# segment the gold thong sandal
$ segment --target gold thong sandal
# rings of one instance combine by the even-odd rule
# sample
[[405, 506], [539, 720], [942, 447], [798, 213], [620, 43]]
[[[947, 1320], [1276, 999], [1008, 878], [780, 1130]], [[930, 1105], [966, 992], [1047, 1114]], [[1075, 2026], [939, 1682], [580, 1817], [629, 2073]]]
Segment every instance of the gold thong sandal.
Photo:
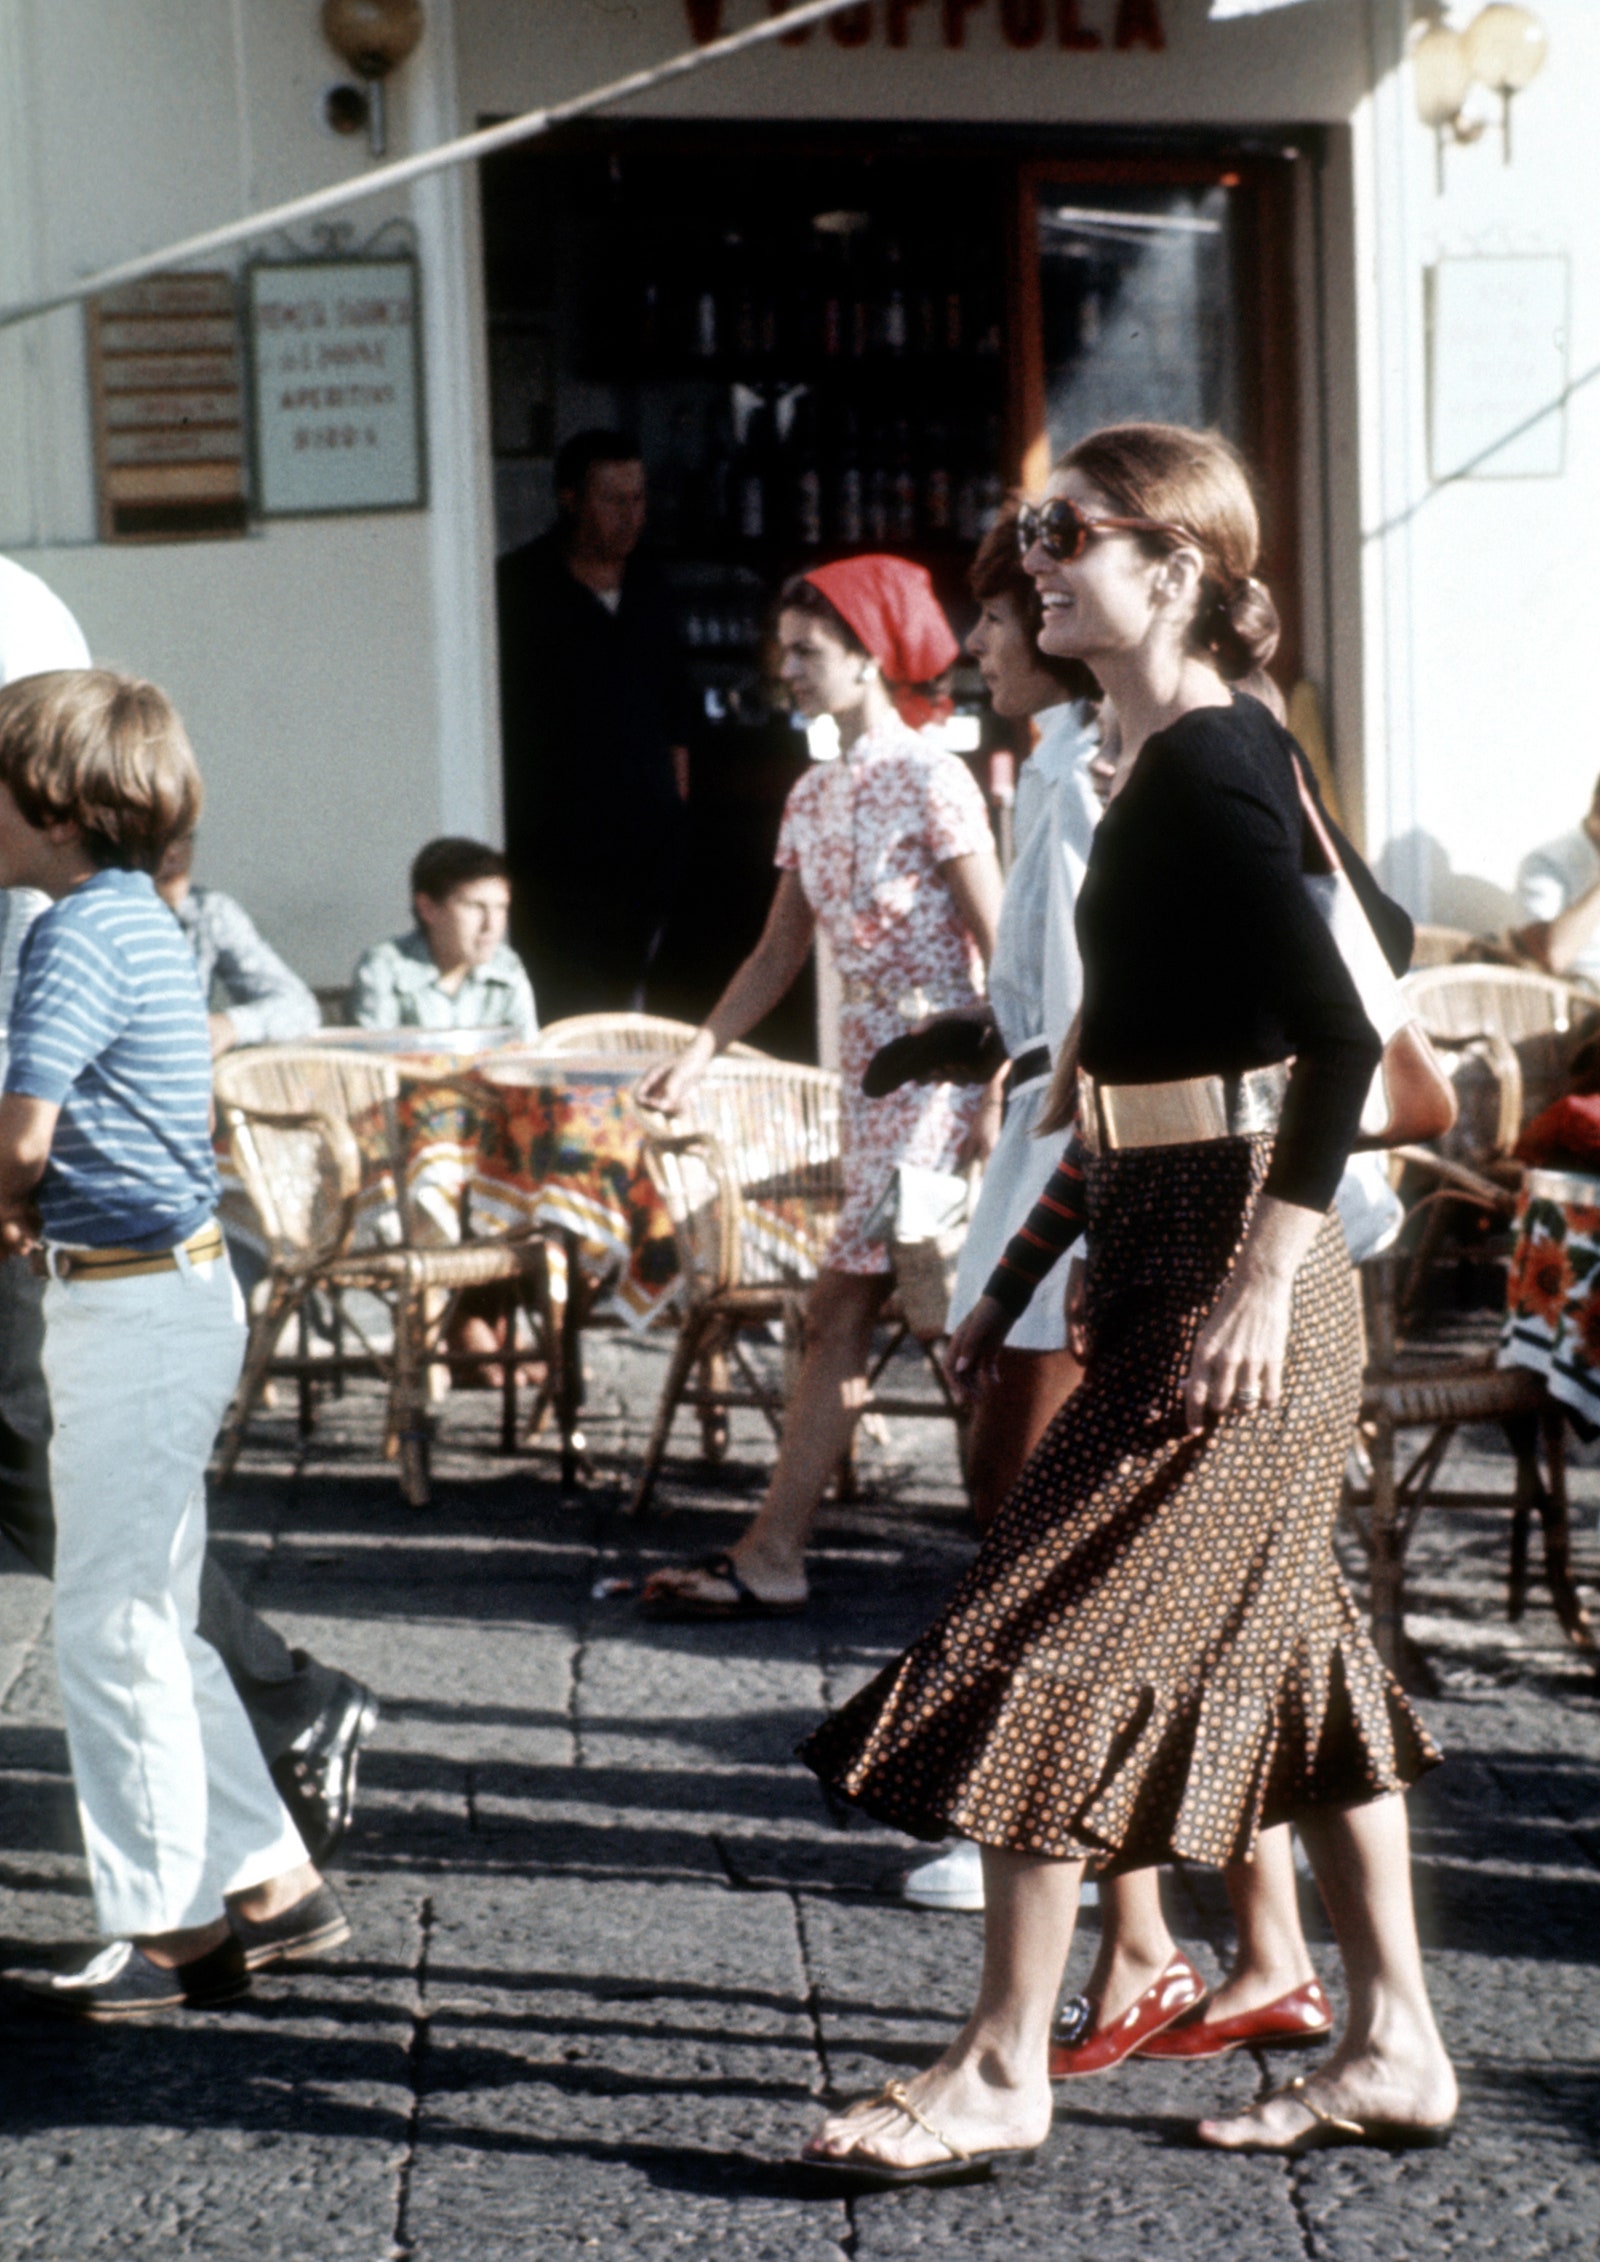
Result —
[[986, 2178], [1000, 2163], [1022, 2165], [1033, 2161], [1039, 2146], [1002, 2147], [970, 2152], [938, 2128], [917, 2107], [900, 2081], [891, 2080], [873, 2097], [862, 2103], [892, 2105], [943, 2147], [949, 2158], [906, 2167], [859, 2157], [855, 2154], [835, 2155], [807, 2150], [800, 2155], [804, 2165], [838, 2180], [872, 2189], [906, 2185], [939, 2185]]
[[1267, 2103], [1277, 2098], [1291, 2098], [1314, 2117], [1310, 2126], [1285, 2143], [1264, 2141], [1212, 2148], [1224, 2151], [1294, 2157], [1325, 2148], [1367, 2146], [1393, 2151], [1438, 2148], [1450, 2143], [1454, 2120], [1437, 2124], [1403, 2123], [1381, 2118], [1362, 2121], [1340, 2116], [1320, 2105], [1308, 2092], [1306, 2076], [1296, 2076], [1260, 2102]]

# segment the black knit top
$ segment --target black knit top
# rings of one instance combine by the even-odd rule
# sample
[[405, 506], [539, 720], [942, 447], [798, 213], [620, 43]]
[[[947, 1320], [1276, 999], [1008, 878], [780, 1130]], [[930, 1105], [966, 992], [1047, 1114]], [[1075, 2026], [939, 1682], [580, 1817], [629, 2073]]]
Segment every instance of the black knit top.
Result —
[[[1382, 1050], [1327, 926], [1304, 885], [1308, 846], [1294, 768], [1304, 755], [1259, 702], [1238, 694], [1230, 707], [1196, 710], [1145, 743], [1128, 783], [1101, 819], [1076, 911], [1084, 974], [1081, 1064], [1103, 1083], [1150, 1083], [1245, 1070], [1293, 1058], [1294, 1066], [1264, 1191], [1319, 1212], [1333, 1199]], [[1394, 971], [1408, 965], [1414, 932], [1407, 914], [1383, 894], [1360, 858], [1329, 820], [1343, 863]], [[1073, 1237], [1063, 1213], [1047, 1229], [1058, 1248]]]

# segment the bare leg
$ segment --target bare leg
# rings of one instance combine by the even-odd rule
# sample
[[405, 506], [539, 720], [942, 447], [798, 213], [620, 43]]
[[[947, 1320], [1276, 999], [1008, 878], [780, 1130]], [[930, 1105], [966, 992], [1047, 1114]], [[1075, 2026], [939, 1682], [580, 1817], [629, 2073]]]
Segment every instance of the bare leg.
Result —
[[[1236, 1944], [1227, 1979], [1206, 2004], [1205, 2018], [1233, 2017], [1275, 2001], [1315, 1976], [1299, 1921], [1289, 1827], [1280, 1825], [1261, 1834], [1254, 1860], [1227, 1865], [1223, 1875], [1235, 1919]], [[1148, 1869], [1101, 1881], [1101, 1904], [1107, 1913], [1099, 1951], [1083, 1993], [1095, 2007], [1095, 2027], [1118, 2019], [1160, 1975], [1177, 1951], [1163, 1914], [1158, 1870]]]
[[1095, 2030], [1119, 2018], [1167, 1967], [1176, 1951], [1162, 1908], [1159, 1870], [1149, 1868], [1100, 1880], [1100, 1905], [1105, 1914], [1098, 1953], [1083, 1991], [1095, 2010]]
[[1316, 1977], [1299, 1919], [1290, 1828], [1282, 1824], [1261, 1834], [1253, 1861], [1229, 1865], [1223, 1874], [1236, 1925], [1236, 1949], [1227, 1977], [1205, 2007], [1207, 2019], [1233, 2018], [1272, 2003]]
[[[1408, 1835], [1403, 1798], [1396, 1794], [1343, 1811], [1331, 1810], [1301, 1826], [1343, 1959], [1349, 1997], [1349, 2023], [1333, 2055], [1307, 2084], [1322, 2109], [1356, 2121], [1380, 2120], [1422, 2126], [1446, 2123], [1457, 2109], [1456, 2082], [1428, 2001], [1412, 1903]], [[1278, 2095], [1239, 2115], [1200, 2124], [1202, 2139], [1224, 2147], [1292, 2142], [1311, 2124], [1313, 2116], [1291, 2097]]]
[[1003, 1349], [999, 1354], [995, 1381], [978, 1399], [973, 1408], [966, 1443], [967, 1480], [974, 1514], [980, 1533], [988, 1530], [1058, 1409], [1078, 1386], [1083, 1371], [1070, 1351], [1038, 1352]]
[[[984, 1961], [976, 2005], [966, 2025], [935, 2065], [905, 2082], [906, 2091], [933, 2126], [968, 2151], [1028, 2147], [1040, 2143], [1050, 2128], [1052, 2109], [1048, 2070], [1049, 2034], [1075, 1921], [1083, 1865], [985, 1848], [983, 1852], [986, 1900]], [[826, 2119], [805, 2148], [807, 2157], [824, 2159], [858, 2155], [888, 2165], [917, 2166], [948, 2161], [949, 2152], [896, 2106], [868, 2102]]]
[[[803, 1599], [806, 1594], [805, 1550], [821, 1497], [847, 1446], [863, 1405], [873, 1325], [891, 1286], [888, 1274], [864, 1275], [828, 1271], [820, 1274], [807, 1305], [805, 1358], [785, 1416], [782, 1445], [762, 1508], [731, 1553], [746, 1584], [765, 1601], [779, 1602]], [[681, 1593], [717, 1598], [724, 1585], [704, 1572], [663, 1569], [646, 1582], [647, 1600]]]

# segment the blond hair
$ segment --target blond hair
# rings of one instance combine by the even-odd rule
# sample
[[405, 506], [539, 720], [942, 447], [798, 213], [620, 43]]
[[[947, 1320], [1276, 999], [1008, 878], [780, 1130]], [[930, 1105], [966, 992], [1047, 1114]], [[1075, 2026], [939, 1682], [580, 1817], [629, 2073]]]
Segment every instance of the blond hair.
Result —
[[87, 853], [99, 865], [154, 872], [170, 843], [193, 831], [201, 808], [202, 787], [194, 755], [181, 720], [167, 696], [156, 685], [106, 669], [51, 671], [21, 678], [0, 689], [0, 781], [8, 787], [25, 822], [39, 830], [62, 822], [76, 825]]

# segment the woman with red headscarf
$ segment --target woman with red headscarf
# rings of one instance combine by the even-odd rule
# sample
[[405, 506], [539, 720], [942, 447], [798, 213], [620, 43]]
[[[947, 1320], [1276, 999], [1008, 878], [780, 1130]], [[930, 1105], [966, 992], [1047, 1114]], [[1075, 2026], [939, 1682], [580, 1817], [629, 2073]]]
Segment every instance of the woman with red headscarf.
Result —
[[761, 1512], [733, 1550], [653, 1575], [644, 1597], [653, 1614], [701, 1618], [789, 1614], [805, 1607], [805, 1544], [824, 1489], [846, 1449], [864, 1400], [872, 1327], [891, 1284], [887, 1252], [863, 1231], [899, 1161], [948, 1170], [992, 1140], [998, 1111], [982, 1088], [908, 1085], [885, 1099], [867, 1100], [860, 1081], [875, 1050], [918, 1020], [978, 998], [998, 916], [1001, 881], [984, 802], [967, 768], [921, 733], [946, 708], [931, 688], [957, 657], [957, 645], [924, 570], [894, 556], [869, 555], [818, 568], [784, 586], [779, 607], [780, 673], [800, 714], [836, 720], [841, 758], [814, 765], [789, 794], [776, 853], [781, 878], [762, 936], [683, 1055], [644, 1080], [642, 1098], [676, 1113], [717, 1053], [758, 1024], [802, 971], [819, 923], [830, 941], [840, 976], [844, 1199], [836, 1235], [808, 1304], [805, 1360], [788, 1411], [782, 1448]]

